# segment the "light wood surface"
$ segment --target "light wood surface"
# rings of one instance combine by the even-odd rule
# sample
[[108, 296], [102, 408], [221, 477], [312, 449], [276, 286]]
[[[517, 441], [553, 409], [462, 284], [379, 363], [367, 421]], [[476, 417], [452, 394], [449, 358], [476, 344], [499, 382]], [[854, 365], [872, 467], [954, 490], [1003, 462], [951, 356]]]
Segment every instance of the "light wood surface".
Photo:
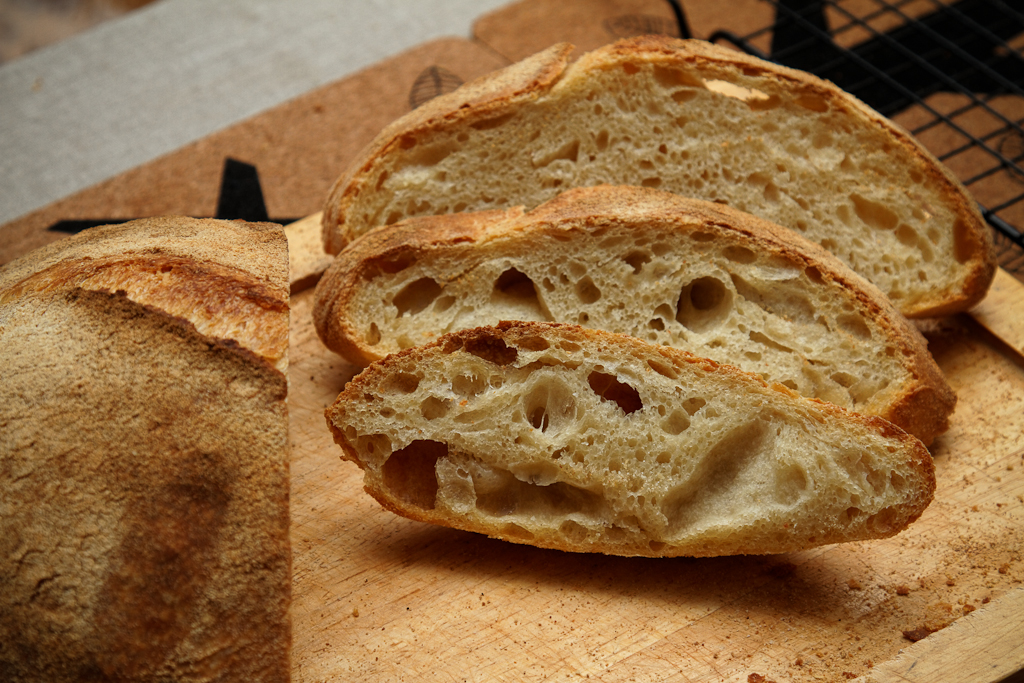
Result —
[[[966, 668], [969, 657], [992, 665], [988, 668], [928, 669], [928, 680], [995, 681], [1024, 666], [1024, 612], [1016, 604], [1024, 577], [1024, 361], [967, 315], [948, 319], [929, 332], [932, 352], [960, 398], [950, 431], [933, 444], [938, 482], [936, 499], [918, 522], [894, 539], [834, 546], [780, 556], [658, 560], [569, 554], [509, 544], [476, 535], [409, 521], [382, 510], [362, 489], [358, 467], [341, 461], [322, 414], [357, 370], [323, 348], [311, 324], [312, 289], [293, 294], [291, 354], [292, 539], [294, 552], [294, 679], [298, 681], [548, 681], [590, 678], [605, 681], [755, 681], [832, 681], [870, 675], [872, 681], [927, 680], [904, 677], [914, 656], [923, 664], [942, 654]], [[987, 324], [1011, 326], [1024, 317], [1024, 301], [1012, 298], [989, 307]], [[970, 636], [948, 630], [962, 621]]]
[[[1002, 268], [998, 268], [990, 290], [985, 299], [971, 311], [973, 317], [995, 335], [1018, 353], [1024, 355], [1024, 284]], [[1012, 311], [1018, 311], [1019, 315], [1007, 314]]]
[[936, 681], [1000, 681], [1017, 671], [1016, 665], [1024, 660], [1024, 589], [1016, 588], [986, 608], [974, 612], [953, 623], [947, 628], [907, 648], [895, 659], [884, 663], [865, 676], [857, 679], [860, 683], [932, 683]]

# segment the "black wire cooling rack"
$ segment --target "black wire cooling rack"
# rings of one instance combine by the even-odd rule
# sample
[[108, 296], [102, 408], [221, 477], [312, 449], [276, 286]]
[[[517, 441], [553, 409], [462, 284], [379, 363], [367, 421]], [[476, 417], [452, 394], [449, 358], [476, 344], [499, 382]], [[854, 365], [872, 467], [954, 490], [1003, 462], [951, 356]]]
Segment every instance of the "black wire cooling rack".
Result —
[[[831, 81], [908, 129], [958, 176], [979, 203], [983, 216], [994, 229], [999, 261], [1004, 268], [1024, 276], [1024, 26], [1024, 12], [1005, 0], [895, 0], [763, 0], [774, 8], [774, 23], [742, 36], [722, 29], [708, 37], [712, 42], [727, 43], [756, 56], [810, 72]], [[671, 1], [683, 37], [689, 36], [683, 3]]]

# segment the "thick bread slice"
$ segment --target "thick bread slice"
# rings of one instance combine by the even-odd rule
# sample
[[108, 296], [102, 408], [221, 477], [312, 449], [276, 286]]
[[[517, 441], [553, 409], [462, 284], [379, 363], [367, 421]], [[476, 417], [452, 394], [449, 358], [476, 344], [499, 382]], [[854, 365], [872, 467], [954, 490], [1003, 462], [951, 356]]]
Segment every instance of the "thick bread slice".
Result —
[[965, 310], [984, 297], [994, 273], [990, 232], [963, 186], [904, 130], [829, 83], [812, 76], [703, 42], [647, 36], [622, 41], [592, 52], [566, 67], [568, 45], [555, 47], [419, 108], [385, 128], [338, 180], [326, 204], [323, 221], [325, 248], [332, 253], [372, 228], [415, 216], [538, 205], [569, 188], [603, 183], [655, 187], [678, 194], [722, 202], [805, 234], [883, 290], [905, 315], [921, 318]]
[[818, 246], [785, 229], [728, 207], [644, 188], [601, 186], [571, 190], [527, 213], [519, 209], [417, 218], [375, 230], [352, 243], [329, 268], [316, 291], [314, 322], [324, 344], [352, 361], [363, 365], [400, 350], [432, 341], [443, 333], [510, 320], [566, 322], [630, 335], [735, 365], [808, 396], [885, 418], [928, 443], [947, 428], [956, 398], [927, 349], [925, 340], [879, 291]]
[[862, 416], [824, 402], [807, 399], [729, 366], [625, 336], [560, 324], [519, 322], [452, 333], [429, 345], [400, 352], [370, 366], [349, 383], [325, 415], [344, 456], [364, 469], [365, 489], [388, 509], [408, 518], [483, 533], [511, 541], [564, 550], [652, 556], [784, 553], [823, 544], [894, 535], [919, 516], [932, 498], [935, 483], [932, 459], [921, 442], [880, 418]]
[[287, 425], [288, 256], [284, 233], [278, 225], [168, 218], [95, 228], [28, 255], [0, 270], [0, 586], [0, 677], [12, 681], [286, 681], [290, 678], [290, 567]]

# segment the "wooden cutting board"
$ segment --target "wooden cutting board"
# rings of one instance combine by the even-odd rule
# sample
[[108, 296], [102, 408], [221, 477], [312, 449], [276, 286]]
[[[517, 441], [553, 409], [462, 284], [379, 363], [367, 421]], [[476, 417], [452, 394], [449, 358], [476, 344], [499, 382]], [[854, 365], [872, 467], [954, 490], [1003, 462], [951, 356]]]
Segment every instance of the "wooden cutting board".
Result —
[[[383, 510], [361, 488], [361, 471], [343, 461], [326, 427], [323, 412], [357, 370], [322, 346], [311, 325], [312, 289], [292, 296], [290, 391], [294, 576], [294, 680], [299, 681], [547, 681], [591, 678], [606, 681], [832, 681], [870, 675], [866, 680], [998, 680], [1024, 666], [1024, 405], [1024, 357], [966, 314], [927, 326], [931, 350], [960, 398], [950, 431], [933, 445], [939, 484], [935, 500], [920, 520], [894, 539], [834, 546], [780, 556], [697, 559], [622, 558], [542, 550], [406, 520]], [[1024, 316], [1024, 287], [1010, 277], [985, 312], [992, 327], [1012, 330]]]

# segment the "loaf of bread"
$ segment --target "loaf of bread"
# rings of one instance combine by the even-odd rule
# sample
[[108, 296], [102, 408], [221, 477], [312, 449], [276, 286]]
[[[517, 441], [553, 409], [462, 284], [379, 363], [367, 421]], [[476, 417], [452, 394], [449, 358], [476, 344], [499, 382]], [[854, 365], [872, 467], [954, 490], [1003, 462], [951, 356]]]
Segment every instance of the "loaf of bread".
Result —
[[821, 248], [792, 232], [728, 207], [645, 188], [600, 186], [571, 190], [525, 214], [521, 208], [417, 218], [375, 230], [356, 240], [337, 257], [315, 291], [314, 322], [324, 344], [355, 363], [363, 365], [405, 348], [427, 343], [448, 332], [510, 320], [566, 322], [630, 335], [735, 365], [808, 396], [889, 420], [928, 443], [946, 428], [956, 400], [918, 330], [895, 310], [883, 294]]
[[325, 415], [344, 456], [364, 469], [365, 489], [387, 509], [412, 519], [481, 533], [515, 542], [570, 551], [647, 556], [703, 556], [789, 552], [824, 544], [894, 535], [919, 516], [932, 498], [935, 482], [931, 456], [920, 441], [880, 418], [863, 416], [795, 393], [735, 368], [630, 337], [565, 324], [513, 322], [452, 333], [432, 344], [403, 351], [371, 365], [349, 383]]
[[92, 229], [38, 250], [0, 269], [0, 587], [0, 678], [6, 681], [288, 681], [290, 676], [290, 567], [286, 380], [289, 315], [287, 242], [279, 225], [163, 217]]
[[323, 219], [324, 247], [333, 254], [371, 228], [416, 216], [538, 205], [571, 187], [610, 184], [645, 186], [724, 203], [797, 231], [828, 250], [887, 294], [907, 317], [935, 316], [965, 310], [984, 297], [994, 273], [990, 234], [973, 201], [953, 175], [906, 132], [832, 84], [803, 73], [703, 42], [644, 36], [601, 47], [567, 66], [571, 45], [559, 45], [423, 105], [384, 129], [337, 181], [326, 204]]

